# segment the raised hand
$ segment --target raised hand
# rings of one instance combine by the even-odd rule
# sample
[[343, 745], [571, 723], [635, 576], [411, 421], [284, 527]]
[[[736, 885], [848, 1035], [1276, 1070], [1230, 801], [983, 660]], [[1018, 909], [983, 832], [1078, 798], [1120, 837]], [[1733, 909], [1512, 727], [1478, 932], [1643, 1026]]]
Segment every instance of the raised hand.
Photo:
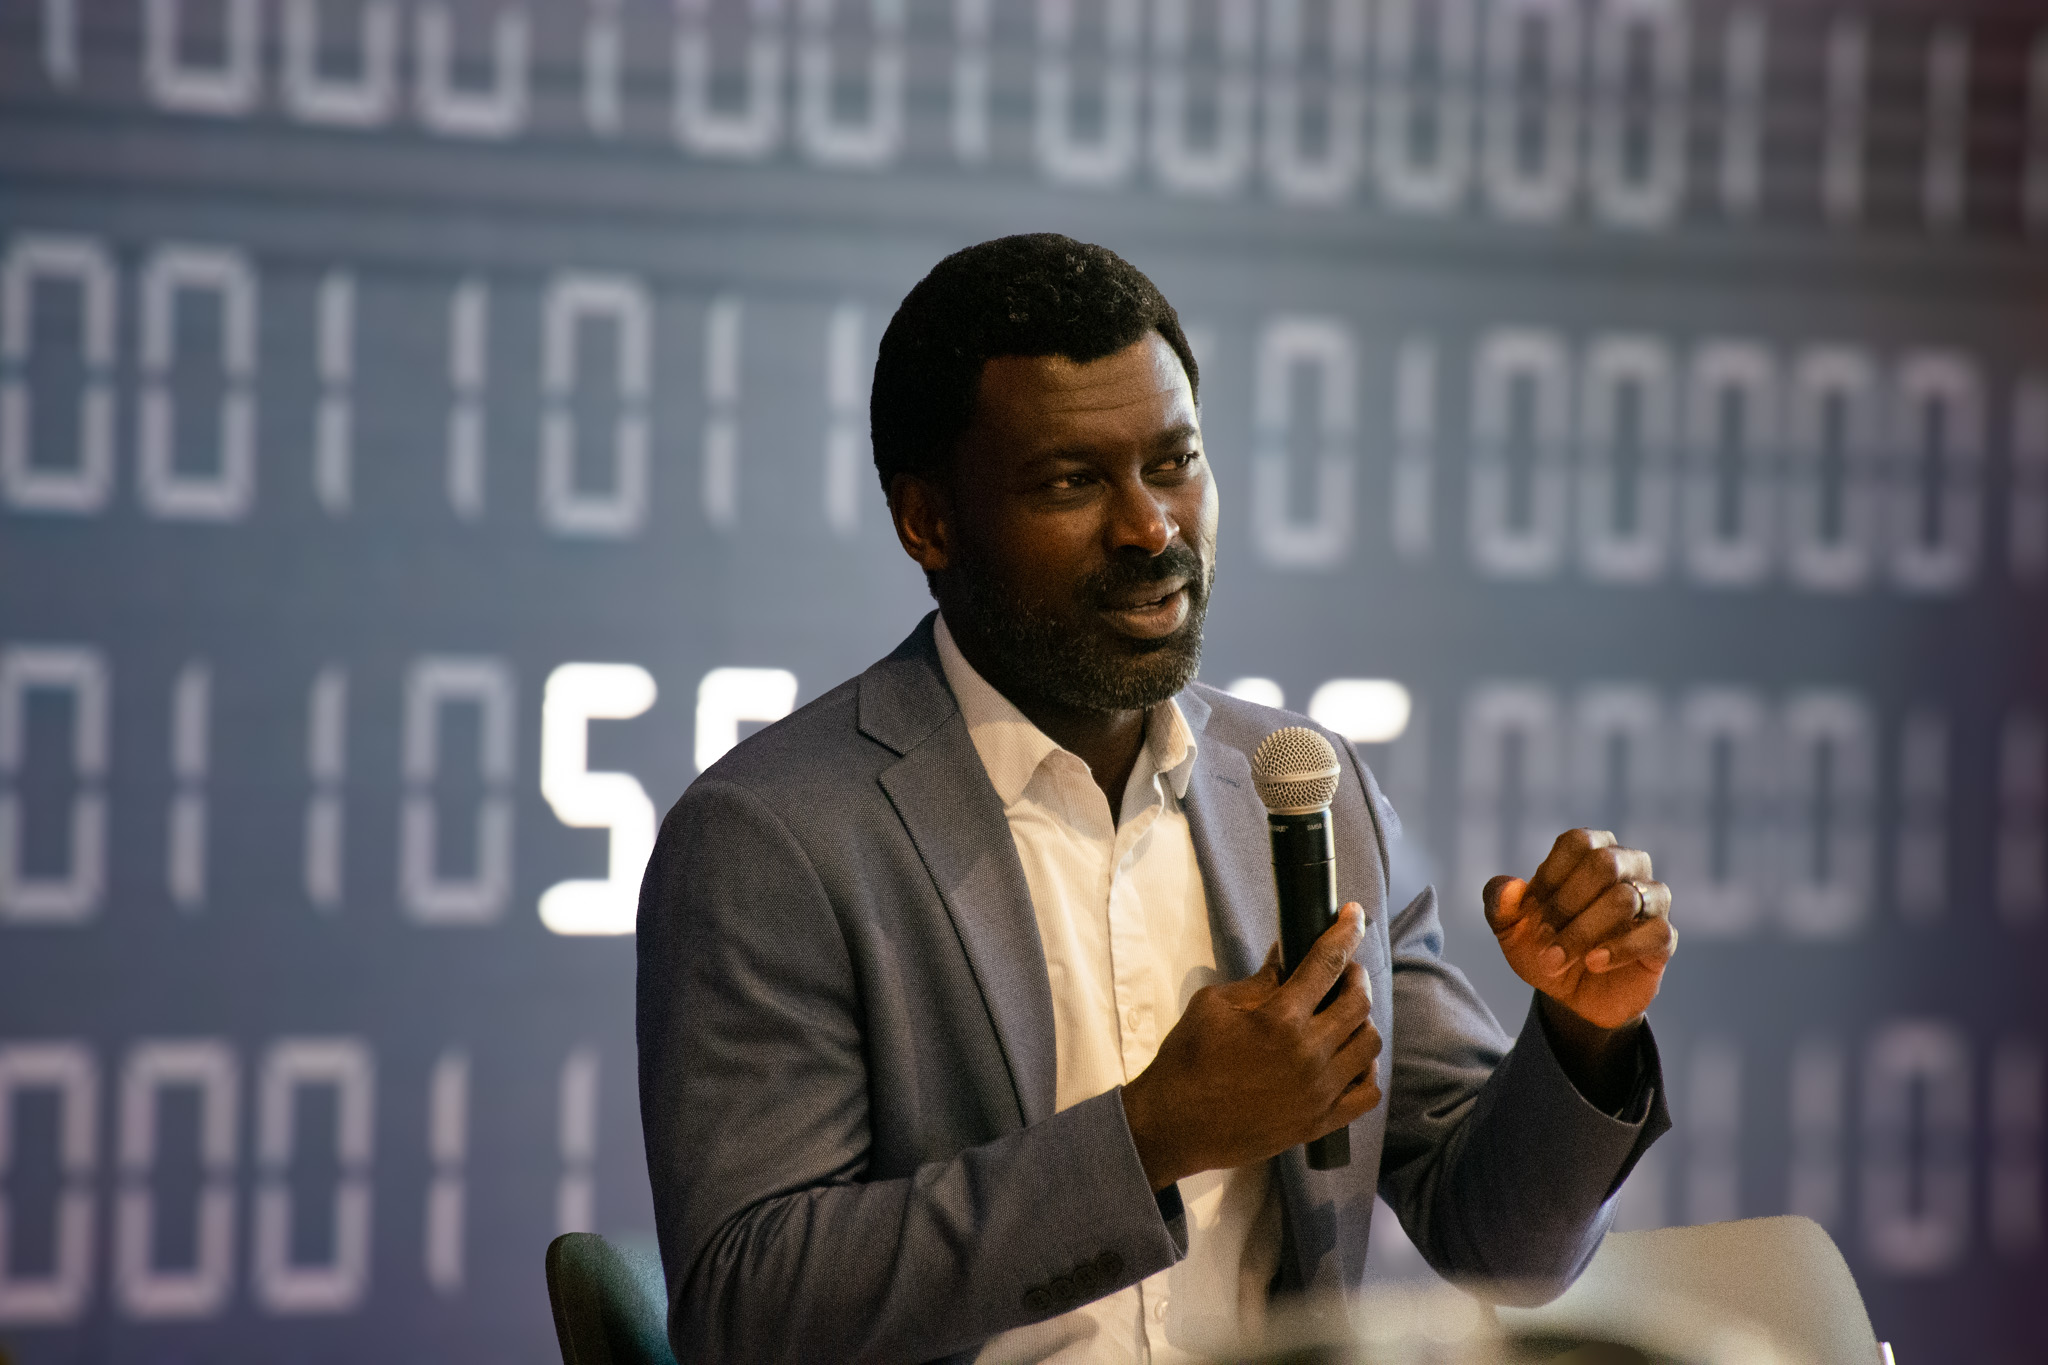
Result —
[[1529, 881], [1502, 875], [1487, 882], [1483, 895], [1486, 917], [1510, 965], [1524, 981], [1581, 1020], [1608, 1031], [1639, 1021], [1659, 990], [1663, 973], [1677, 946], [1677, 932], [1670, 919], [1670, 889], [1654, 879], [1649, 854], [1620, 846], [1610, 832], [1579, 829], [1561, 835], [1540, 867]]
[[[1364, 911], [1349, 903], [1284, 985], [1280, 983], [1277, 952], [1251, 977], [1198, 990], [1144, 1072], [1124, 1086], [1123, 1101], [1135, 1146], [1155, 1190], [1198, 1172], [1251, 1164], [1347, 1125], [1380, 1102], [1374, 1067], [1383, 1044], [1369, 1018], [1370, 1002], [1363, 969], [1353, 958], [1364, 933]], [[1316, 1010], [1334, 984], [1337, 988], [1326, 1009]]]

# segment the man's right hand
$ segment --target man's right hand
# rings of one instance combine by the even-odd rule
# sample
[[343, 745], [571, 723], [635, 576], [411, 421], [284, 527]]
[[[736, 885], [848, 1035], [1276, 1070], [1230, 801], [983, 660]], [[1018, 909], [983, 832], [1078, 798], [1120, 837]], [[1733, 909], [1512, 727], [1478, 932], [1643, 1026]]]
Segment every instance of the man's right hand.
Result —
[[[1138, 1154], [1154, 1190], [1201, 1171], [1252, 1164], [1347, 1125], [1381, 1101], [1374, 1068], [1383, 1043], [1369, 1019], [1370, 1001], [1363, 968], [1352, 958], [1366, 931], [1363, 910], [1350, 902], [1286, 982], [1280, 983], [1277, 949], [1257, 975], [1198, 990], [1144, 1072], [1123, 1087], [1123, 1105]], [[1316, 1009], [1334, 984], [1337, 988], [1326, 1009]]]

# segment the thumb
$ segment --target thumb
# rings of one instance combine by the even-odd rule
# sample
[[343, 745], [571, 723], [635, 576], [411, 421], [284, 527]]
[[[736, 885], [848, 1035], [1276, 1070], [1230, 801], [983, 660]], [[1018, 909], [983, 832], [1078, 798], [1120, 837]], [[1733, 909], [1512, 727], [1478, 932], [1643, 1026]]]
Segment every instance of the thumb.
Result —
[[1505, 932], [1521, 919], [1526, 909], [1527, 880], [1501, 874], [1489, 880], [1482, 890], [1482, 900], [1485, 916], [1490, 928], [1497, 934]]
[[1346, 904], [1281, 987], [1278, 994], [1289, 998], [1301, 1016], [1312, 1014], [1351, 961], [1364, 936], [1365, 919], [1362, 909], [1354, 902]]

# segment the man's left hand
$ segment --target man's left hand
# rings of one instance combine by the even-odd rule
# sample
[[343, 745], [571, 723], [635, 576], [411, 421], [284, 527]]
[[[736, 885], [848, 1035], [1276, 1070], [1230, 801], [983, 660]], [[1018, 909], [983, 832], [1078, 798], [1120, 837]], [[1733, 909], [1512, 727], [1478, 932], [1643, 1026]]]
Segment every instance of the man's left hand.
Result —
[[1521, 979], [1586, 1023], [1610, 1032], [1640, 1021], [1660, 987], [1662, 975], [1677, 946], [1677, 932], [1670, 920], [1670, 889], [1654, 879], [1649, 854], [1620, 846], [1611, 832], [1577, 829], [1561, 835], [1533, 878], [1494, 877], [1482, 892], [1486, 917], [1510, 964]]

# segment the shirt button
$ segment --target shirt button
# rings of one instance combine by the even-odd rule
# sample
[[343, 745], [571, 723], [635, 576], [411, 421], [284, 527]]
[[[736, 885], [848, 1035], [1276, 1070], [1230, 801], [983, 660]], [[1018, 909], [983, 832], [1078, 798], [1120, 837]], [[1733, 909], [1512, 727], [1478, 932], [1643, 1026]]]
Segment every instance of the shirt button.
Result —
[[1128, 1029], [1134, 1033], [1139, 1029], [1139, 1012], [1134, 1007], [1127, 1011], [1125, 1018]]
[[1168, 1304], [1166, 1297], [1162, 1296], [1155, 1299], [1153, 1306], [1153, 1318], [1162, 1324], [1167, 1316]]

